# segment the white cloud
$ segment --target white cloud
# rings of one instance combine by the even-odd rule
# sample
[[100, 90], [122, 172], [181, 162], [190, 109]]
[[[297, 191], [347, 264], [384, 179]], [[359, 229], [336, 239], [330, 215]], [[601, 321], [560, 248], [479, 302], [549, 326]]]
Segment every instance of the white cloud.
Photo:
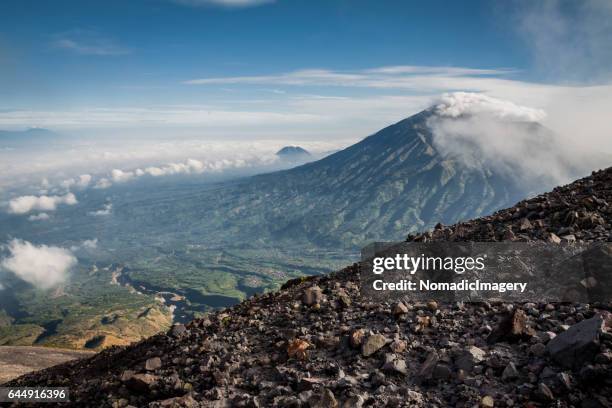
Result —
[[15, 214], [24, 214], [35, 210], [44, 211], [55, 211], [58, 205], [62, 204], [69, 205], [74, 205], [78, 203], [77, 199], [73, 193], [68, 193], [62, 196], [48, 196], [44, 195], [40, 196], [35, 196], [31, 195], [18, 197], [9, 201], [8, 208], [8, 212]]
[[97, 248], [98, 239], [96, 237], [95, 239], [85, 240], [79, 245], [74, 245], [70, 247], [71, 252], [76, 252], [80, 250], [93, 250]]
[[111, 172], [111, 177], [112, 181], [116, 183], [120, 183], [125, 182], [135, 177], [135, 173], [134, 172], [119, 170], [121, 169], [113, 169]]
[[330, 86], [393, 89], [397, 88], [404, 89], [436, 91], [470, 89], [466, 84], [489, 81], [514, 73], [514, 71], [505, 69], [482, 69], [463, 67], [400, 66], [387, 66], [369, 69], [350, 71], [337, 71], [325, 69], [307, 69], [272, 75], [199, 78], [185, 81], [184, 83], [190, 85], [221, 85], [242, 84], [302, 86]]
[[6, 245], [10, 255], [1, 261], [0, 266], [14, 274], [21, 279], [41, 289], [49, 289], [66, 281], [70, 270], [77, 265], [77, 258], [68, 250], [63, 248], [43, 245], [38, 246], [23, 240], [14, 239]]
[[66, 189], [70, 189], [71, 187], [84, 188], [88, 187], [92, 180], [92, 176], [88, 174], [82, 174], [76, 178], [72, 178], [64, 180], [60, 185], [62, 187]]
[[94, 186], [95, 189], [104, 189], [108, 188], [112, 186], [112, 182], [109, 179], [105, 178], [100, 178], [102, 179], [98, 180]]
[[198, 160], [193, 159], [189, 159], [184, 163], [171, 163], [167, 165], [160, 167], [148, 167], [143, 170], [139, 169], [136, 170], [137, 174], [143, 175], [148, 174], [155, 177], [170, 175], [181, 174], [202, 173], [205, 169], [204, 163]]
[[94, 216], [107, 216], [111, 214], [113, 206], [112, 203], [105, 203], [102, 209], [90, 212], [87, 214]]
[[[278, 159], [274, 155], [268, 156], [240, 158], [239, 157], [213, 160], [206, 162], [194, 159], [188, 159], [184, 162], [170, 163], [160, 166], [150, 166], [133, 170], [112, 169], [110, 179], [105, 177], [100, 179], [94, 186], [95, 189], [103, 189], [111, 187], [115, 183], [121, 183], [145, 176], [158, 177], [176, 175], [201, 174], [206, 171], [218, 172], [224, 170], [232, 168], [242, 168], [252, 166], [270, 164]], [[108, 208], [90, 213], [90, 215], [109, 215], [113, 205], [109, 204]]]
[[232, 8], [241, 8], [257, 6], [275, 2], [275, 0], [172, 0], [176, 3], [184, 5], [196, 7], [201, 6], [218, 6]]
[[105, 37], [94, 31], [88, 30], [74, 30], [56, 35], [54, 39], [51, 43], [52, 48], [61, 49], [82, 55], [105, 56], [116, 56], [129, 54], [130, 50], [118, 44], [113, 40]]
[[96, 249], [97, 247], [98, 239], [96, 238], [94, 239], [88, 240], [84, 240], [81, 246], [82, 248], [91, 249]]
[[454, 93], [445, 93], [435, 107], [436, 113], [440, 115], [454, 118], [466, 115], [474, 115], [491, 117], [496, 119], [515, 121], [540, 122], [547, 116], [542, 109], [536, 109], [518, 105], [512, 102], [493, 98], [483, 94], [463, 92], [456, 92]]
[[40, 213], [38, 214], [29, 216], [28, 219], [30, 221], [36, 221], [47, 220], [51, 217], [46, 213]]
[[184, 127], [195, 126], [213, 129], [218, 128], [229, 128], [238, 129], [245, 126], [280, 125], [294, 125], [310, 123], [322, 120], [314, 115], [297, 112], [281, 112], [261, 110], [231, 110], [220, 107], [200, 106], [170, 106], [166, 107], [136, 108], [129, 107], [117, 108], [107, 108], [67, 111], [0, 110], [0, 126], [10, 128], [25, 126], [35, 123], [39, 126], [53, 128], [75, 129], [90, 128], [117, 128], [134, 127], [141, 128], [165, 126], [179, 126]]

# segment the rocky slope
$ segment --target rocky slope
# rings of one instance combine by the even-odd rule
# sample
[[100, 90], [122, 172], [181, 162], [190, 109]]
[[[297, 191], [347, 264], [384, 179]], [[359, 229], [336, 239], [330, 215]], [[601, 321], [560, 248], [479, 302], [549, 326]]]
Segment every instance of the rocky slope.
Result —
[[[256, 296], [233, 307], [184, 325], [175, 325], [170, 332], [127, 347], [113, 347], [89, 359], [69, 363], [13, 380], [12, 385], [70, 386], [75, 406], [108, 407], [210, 407], [238, 406], [247, 407], [355, 407], [368, 406], [467, 407], [556, 406], [609, 407], [612, 403], [612, 304], [507, 304], [503, 303], [441, 304], [431, 301], [424, 304], [372, 304], [361, 297], [359, 291], [360, 266], [356, 264], [333, 274], [288, 281], [280, 291]], [[558, 240], [612, 241], [612, 167], [493, 215], [448, 227], [438, 225], [433, 231], [409, 237], [409, 240]]]

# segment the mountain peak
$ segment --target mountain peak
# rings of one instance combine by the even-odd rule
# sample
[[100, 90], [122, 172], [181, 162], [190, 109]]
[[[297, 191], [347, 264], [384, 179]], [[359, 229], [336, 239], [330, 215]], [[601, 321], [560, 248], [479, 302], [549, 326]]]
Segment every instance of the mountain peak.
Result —
[[306, 156], [310, 156], [310, 153], [306, 150], [299, 146], [293, 146], [289, 145], [291, 146], [286, 146], [282, 148], [277, 152], [276, 153], [277, 156], [282, 157], [287, 157]]

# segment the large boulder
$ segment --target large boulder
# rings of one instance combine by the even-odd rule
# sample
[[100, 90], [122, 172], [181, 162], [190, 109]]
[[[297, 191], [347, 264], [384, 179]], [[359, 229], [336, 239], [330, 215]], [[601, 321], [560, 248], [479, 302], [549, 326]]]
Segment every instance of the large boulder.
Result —
[[547, 350], [553, 360], [561, 366], [571, 368], [578, 368], [593, 359], [600, 349], [600, 343], [599, 339], [602, 332], [604, 320], [599, 314], [589, 319], [584, 320], [572, 326], [566, 331], [558, 335], [547, 344]]

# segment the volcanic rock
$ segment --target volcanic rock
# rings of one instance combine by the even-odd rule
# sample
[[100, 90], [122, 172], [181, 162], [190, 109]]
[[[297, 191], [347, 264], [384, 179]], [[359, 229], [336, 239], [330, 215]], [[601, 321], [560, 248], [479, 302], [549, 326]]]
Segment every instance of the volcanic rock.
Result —
[[145, 369], [148, 371], [154, 371], [160, 368], [161, 368], [162, 364], [161, 360], [159, 357], [155, 357], [147, 360], [145, 364]]
[[582, 365], [587, 362], [591, 361], [600, 350], [600, 343], [599, 339], [602, 332], [603, 320], [601, 316], [597, 315], [589, 319], [584, 320], [572, 326], [566, 331], [558, 335], [547, 344], [547, 350], [553, 360], [565, 367], [577, 367]]
[[503, 319], [494, 331], [487, 337], [487, 342], [491, 344], [500, 341], [517, 341], [528, 338], [534, 335], [534, 331], [527, 324], [527, 317], [522, 309], [516, 309]]
[[362, 354], [364, 357], [368, 357], [375, 353], [380, 349], [385, 346], [386, 342], [386, 338], [380, 334], [374, 334], [367, 337], [367, 339], [363, 342], [362, 347]]
[[480, 363], [484, 360], [486, 353], [485, 351], [475, 346], [471, 346], [460, 354], [456, 359], [455, 364], [458, 368], [468, 372], [472, 371], [475, 365]]

